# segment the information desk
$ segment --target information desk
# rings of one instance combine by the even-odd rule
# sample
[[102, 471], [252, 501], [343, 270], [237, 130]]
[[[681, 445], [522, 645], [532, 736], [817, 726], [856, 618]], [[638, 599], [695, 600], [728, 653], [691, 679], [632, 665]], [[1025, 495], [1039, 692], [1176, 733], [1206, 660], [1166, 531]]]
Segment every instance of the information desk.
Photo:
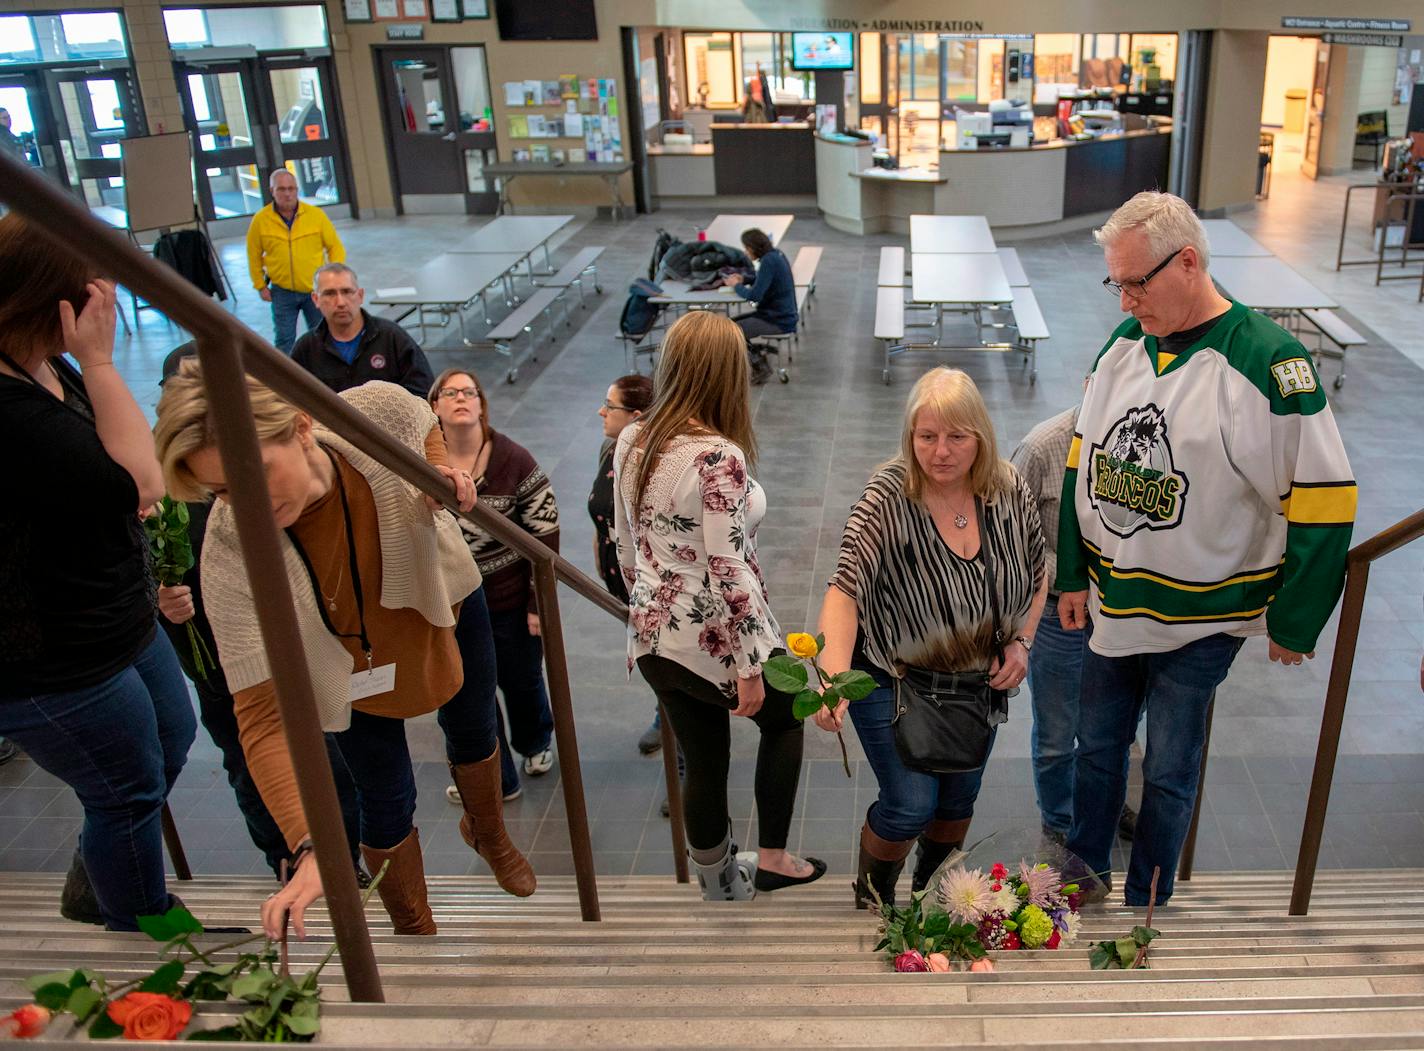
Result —
[[840, 137], [815, 139], [818, 205], [828, 225], [848, 233], [908, 232], [911, 214], [984, 215], [992, 228], [1039, 228], [1046, 233], [1065, 220], [1111, 211], [1138, 191], [1166, 186], [1171, 129], [1158, 128], [1080, 141], [1060, 140], [1030, 147], [939, 152], [938, 174], [912, 169], [901, 172], [872, 168], [870, 144]]
[[811, 127], [805, 124], [714, 124], [712, 128], [712, 155], [716, 192], [718, 196], [762, 195], [814, 195], [817, 189], [814, 136]]

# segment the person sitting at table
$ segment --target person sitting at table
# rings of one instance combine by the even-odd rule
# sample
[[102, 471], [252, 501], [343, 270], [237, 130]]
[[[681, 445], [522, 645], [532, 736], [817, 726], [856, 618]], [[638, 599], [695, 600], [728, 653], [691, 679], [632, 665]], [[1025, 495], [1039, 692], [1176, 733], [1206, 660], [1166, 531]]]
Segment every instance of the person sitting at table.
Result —
[[731, 274], [723, 280], [739, 296], [758, 305], [753, 312], [734, 319], [747, 341], [752, 371], [751, 382], [756, 386], [764, 383], [772, 376], [772, 368], [766, 360], [765, 349], [753, 348], [751, 341], [758, 336], [779, 334], [795, 331], [798, 320], [794, 281], [790, 264], [784, 254], [774, 246], [768, 235], [757, 227], [742, 232], [741, 239], [744, 249], [757, 266], [756, 280], [749, 288], [740, 274]]

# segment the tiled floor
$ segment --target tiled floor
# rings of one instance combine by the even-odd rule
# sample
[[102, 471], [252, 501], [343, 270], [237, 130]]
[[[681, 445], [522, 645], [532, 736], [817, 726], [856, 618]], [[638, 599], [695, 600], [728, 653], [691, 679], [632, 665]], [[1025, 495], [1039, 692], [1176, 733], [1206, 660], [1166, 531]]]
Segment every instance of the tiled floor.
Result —
[[[894, 364], [894, 385], [881, 385], [879, 349], [871, 338], [878, 248], [905, 238], [845, 236], [801, 213], [787, 243], [825, 245], [812, 312], [790, 386], [770, 385], [753, 392], [762, 457], [758, 474], [772, 500], [758, 545], [782, 628], [793, 631], [813, 622], [848, 508], [874, 466], [894, 453], [903, 399], [914, 376], [937, 357], [911, 353]], [[1413, 303], [1417, 285], [1399, 281], [1376, 289], [1366, 268], [1332, 271], [1342, 179], [1313, 183], [1278, 172], [1271, 199], [1237, 221], [1313, 281], [1334, 293], [1373, 340], [1353, 353], [1349, 382], [1331, 398], [1362, 489], [1357, 539], [1371, 534], [1424, 505], [1424, 414], [1420, 413], [1423, 306]], [[1417, 677], [1424, 640], [1424, 547], [1416, 545], [1381, 562], [1374, 570], [1322, 857], [1325, 866], [1424, 866], [1424, 714]], [[613, 334], [627, 283], [642, 270], [659, 226], [686, 237], [711, 213], [664, 212], [623, 223], [596, 222], [574, 227], [556, 262], [583, 245], [606, 245], [599, 271], [605, 291], [511, 388], [499, 382], [507, 366], [487, 353], [459, 349], [448, 330], [429, 340], [433, 366], [473, 366], [489, 384], [494, 424], [532, 450], [551, 476], [564, 505], [563, 546], [576, 563], [589, 566], [591, 528], [583, 508], [600, 434], [595, 410], [625, 361]], [[1314, 663], [1293, 671], [1269, 665], [1259, 639], [1247, 645], [1219, 696], [1196, 864], [1203, 868], [1284, 868], [1294, 864], [1334, 635], [1332, 625]], [[666, 821], [659, 817], [661, 761], [637, 756], [634, 744], [653, 710], [647, 689], [624, 678], [621, 629], [566, 591], [562, 595], [590, 820], [600, 872], [672, 872]], [[1085, 368], [1118, 318], [1116, 303], [1098, 288], [1102, 261], [1087, 232], [1017, 245], [1054, 337], [1042, 349], [1038, 383], [1030, 387], [1016, 357], [955, 354], [985, 390], [1005, 454], [1028, 428], [1074, 401]], [[790, 847], [826, 858], [834, 874], [850, 872], [856, 832], [875, 784], [849, 731], [853, 778], [844, 778], [835, 741], [811, 727]], [[81, 816], [72, 794], [24, 759], [0, 768], [0, 870], [63, 869], [73, 848]], [[215, 751], [200, 732], [172, 802], [194, 868], [207, 873], [259, 871]], [[410, 270], [468, 232], [466, 221], [425, 217], [342, 225], [342, 234], [367, 289], [401, 284]], [[974, 835], [1032, 829], [1038, 823], [1030, 773], [1028, 699], [1021, 696], [999, 738], [976, 815]], [[463, 873], [480, 867], [459, 837], [433, 718], [410, 728], [421, 791], [418, 818], [431, 872]], [[525, 795], [505, 808], [513, 834], [543, 873], [567, 872], [567, 826], [556, 774], [526, 782]], [[144, 404], [153, 404], [160, 360], [183, 336], [147, 311], [135, 337], [121, 341], [117, 357]], [[745, 844], [755, 842], [751, 781], [756, 742], [753, 726], [735, 720], [732, 811]], [[237, 315], [266, 332], [266, 308], [246, 286], [241, 244], [229, 241], [222, 253], [240, 288]]]

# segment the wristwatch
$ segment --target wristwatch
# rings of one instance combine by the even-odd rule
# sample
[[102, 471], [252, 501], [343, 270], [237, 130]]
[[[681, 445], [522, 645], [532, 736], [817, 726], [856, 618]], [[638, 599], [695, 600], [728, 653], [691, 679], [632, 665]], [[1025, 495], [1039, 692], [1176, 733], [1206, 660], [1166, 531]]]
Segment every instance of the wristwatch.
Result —
[[1032, 641], [1026, 636], [1021, 634], [1016, 636], [1015, 636], [1013, 641], [1020, 643], [1024, 648], [1026, 652], [1031, 652]]

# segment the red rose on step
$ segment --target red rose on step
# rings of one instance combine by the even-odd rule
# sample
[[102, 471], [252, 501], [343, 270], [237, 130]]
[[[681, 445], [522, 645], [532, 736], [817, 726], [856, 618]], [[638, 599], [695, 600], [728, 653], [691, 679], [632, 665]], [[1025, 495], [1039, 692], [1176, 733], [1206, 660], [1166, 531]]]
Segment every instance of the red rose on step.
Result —
[[928, 973], [929, 967], [926, 961], [919, 951], [911, 949], [898, 955], [895, 959], [895, 970], [899, 972]]
[[1045, 948], [1051, 950], [1059, 948], [1061, 940], [1061, 933], [1056, 927], [1045, 944]]
[[0, 1037], [8, 1039], [26, 1039], [39, 1036], [47, 1028], [52, 1016], [50, 1010], [38, 1004], [31, 1003], [21, 1007], [0, 1020]]
[[108, 1016], [114, 1023], [123, 1026], [123, 1038], [133, 1040], [173, 1040], [189, 1022], [192, 1012], [192, 1004], [161, 994], [135, 991], [110, 1004], [107, 1009]]

